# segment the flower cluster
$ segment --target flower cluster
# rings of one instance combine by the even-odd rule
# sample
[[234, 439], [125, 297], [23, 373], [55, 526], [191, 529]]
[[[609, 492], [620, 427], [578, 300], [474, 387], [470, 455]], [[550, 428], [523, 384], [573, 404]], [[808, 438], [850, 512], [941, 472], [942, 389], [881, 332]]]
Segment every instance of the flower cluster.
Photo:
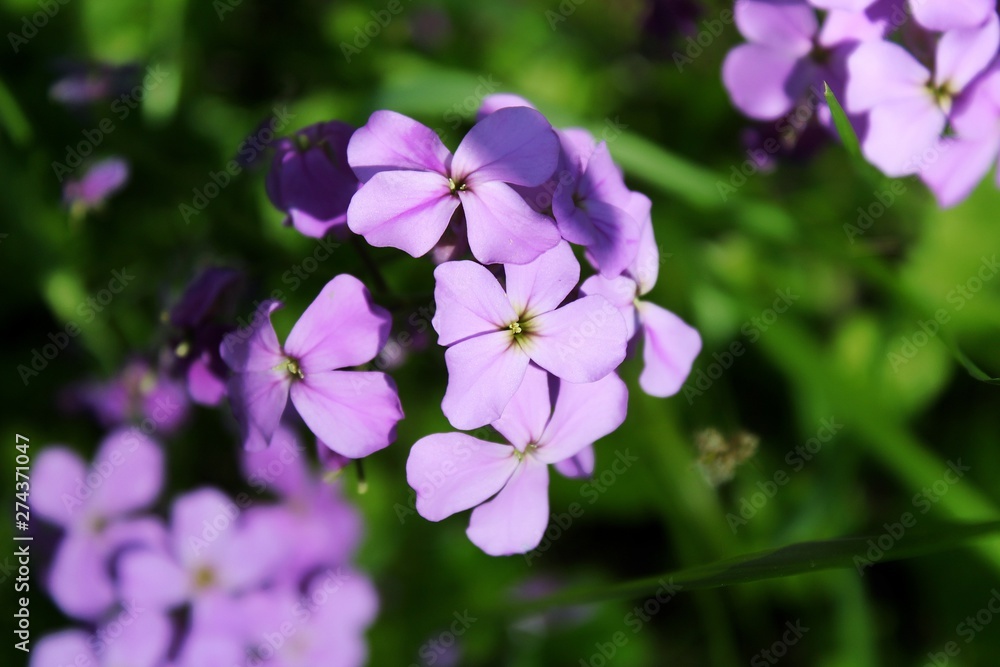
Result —
[[736, 108], [754, 119], [769, 120], [787, 115], [810, 91], [818, 102], [816, 117], [822, 126], [832, 128], [830, 112], [820, 93], [824, 82], [830, 86], [860, 133], [864, 157], [890, 177], [919, 174], [944, 207], [963, 201], [997, 160], [1000, 149], [1000, 86], [995, 62], [1000, 48], [1000, 24], [994, 3], [982, 0], [954, 3], [943, 0], [807, 0], [740, 0], [735, 9], [736, 22], [747, 43], [734, 47], [723, 64], [723, 81]]
[[[136, 432], [116, 431], [105, 438], [90, 467], [68, 447], [49, 447], [38, 457], [31, 498], [35, 513], [63, 531], [45, 584], [62, 611], [85, 625], [43, 637], [31, 655], [31, 667], [86, 664], [192, 667], [254, 665], [309, 666], [319, 664], [362, 665], [367, 654], [363, 634], [377, 612], [378, 600], [370, 582], [349, 565], [362, 531], [359, 517], [331, 485], [320, 482], [305, 463], [304, 450], [291, 430], [281, 427], [268, 451], [245, 454], [242, 468], [252, 490], [231, 498], [213, 487], [190, 491], [173, 499], [168, 521], [144, 511], [155, 501], [163, 485], [164, 459], [160, 444]], [[265, 502], [259, 498], [265, 490], [278, 496], [281, 502]], [[178, 613], [183, 611], [188, 621], [177, 625]]]

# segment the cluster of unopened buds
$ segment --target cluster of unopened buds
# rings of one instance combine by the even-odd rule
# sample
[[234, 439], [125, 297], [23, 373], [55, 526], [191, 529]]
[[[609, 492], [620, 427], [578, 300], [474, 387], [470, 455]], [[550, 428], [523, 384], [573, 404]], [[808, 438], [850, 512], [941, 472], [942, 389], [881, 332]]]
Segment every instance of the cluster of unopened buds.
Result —
[[747, 42], [732, 49], [723, 64], [723, 81], [737, 109], [757, 120], [774, 120], [796, 114], [805, 97], [816, 100], [814, 117], [820, 126], [833, 130], [832, 116], [823, 96], [823, 84], [829, 84], [861, 139], [863, 155], [890, 178], [918, 174], [944, 207], [963, 201], [991, 169], [1000, 155], [1000, 70], [996, 61], [1000, 45], [1000, 22], [993, 0], [796, 0], [773, 2], [766, 0], [738, 0], [734, 19]]
[[[89, 624], [91, 631], [69, 630], [47, 637], [33, 656], [36, 665], [75, 664], [80, 655], [105, 665], [124, 655], [138, 666], [264, 664], [278, 655], [282, 665], [359, 664], [366, 655], [362, 636], [378, 605], [373, 588], [349, 563], [361, 530], [357, 515], [307, 463], [296, 432], [302, 424], [312, 433], [326, 475], [392, 444], [404, 413], [395, 384], [379, 360], [391, 338], [392, 318], [359, 278], [341, 273], [327, 282], [281, 343], [270, 320], [282, 301], [265, 299], [242, 327], [232, 322], [242, 274], [214, 266], [200, 274], [164, 318], [172, 333], [158, 366], [133, 360], [112, 383], [79, 386], [68, 393], [71, 404], [94, 411], [112, 431], [90, 468], [67, 448], [50, 447], [39, 460], [34, 505], [38, 513], [65, 531], [47, 582], [62, 611]], [[420, 514], [431, 522], [473, 508], [467, 536], [488, 555], [527, 553], [541, 542], [548, 520], [548, 466], [573, 479], [592, 475], [595, 463], [594, 442], [616, 430], [626, 418], [628, 391], [616, 371], [632, 350], [642, 349], [641, 389], [662, 398], [678, 393], [701, 347], [700, 335], [679, 317], [644, 298], [656, 283], [660, 263], [648, 197], [628, 189], [606, 146], [583, 129], [556, 129], [526, 101], [509, 94], [484, 99], [477, 121], [452, 154], [431, 129], [393, 111], [377, 111], [359, 130], [335, 121], [308, 127], [277, 143], [266, 190], [289, 224], [305, 236], [347, 238], [429, 259], [435, 267], [433, 325], [449, 374], [441, 408], [455, 430], [495, 430], [493, 442], [459, 432], [427, 435], [413, 444], [405, 470]], [[152, 505], [163, 483], [164, 453], [153, 437], [180, 430], [192, 403], [213, 406], [227, 399], [240, 427], [246, 476], [255, 493], [230, 498], [212, 487], [190, 491], [173, 500], [168, 519], [135, 513]], [[259, 640], [290, 624], [297, 636], [282, 648]], [[123, 626], [121, 639], [106, 646], [98, 640], [111, 622]], [[126, 620], [129, 604], [155, 612]], [[189, 610], [181, 632], [169, 613]], [[266, 489], [278, 502], [256, 497]]]

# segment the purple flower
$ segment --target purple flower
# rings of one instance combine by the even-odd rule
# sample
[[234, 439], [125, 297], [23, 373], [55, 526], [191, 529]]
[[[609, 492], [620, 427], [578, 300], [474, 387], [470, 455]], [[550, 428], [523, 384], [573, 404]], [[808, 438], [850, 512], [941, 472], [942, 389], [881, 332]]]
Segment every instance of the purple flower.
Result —
[[334, 451], [351, 458], [360, 458], [389, 445], [395, 439], [395, 425], [403, 416], [394, 382], [384, 373], [337, 370], [370, 362], [387, 342], [392, 319], [387, 311], [373, 304], [367, 288], [353, 276], [344, 274], [335, 277], [327, 284], [292, 329], [284, 346], [279, 345], [269, 314], [282, 305], [276, 301], [266, 301], [258, 310], [249, 331], [239, 331], [227, 335], [221, 346], [222, 357], [234, 373], [228, 385], [228, 393], [233, 410], [243, 430], [245, 448], [255, 450], [267, 447], [276, 430], [289, 398], [308, 427]]
[[445, 356], [449, 377], [442, 408], [452, 425], [460, 429], [478, 428], [499, 418], [520, 384], [531, 361], [569, 383], [591, 383], [611, 373], [625, 357], [626, 325], [613, 305], [601, 296], [584, 297], [559, 307], [579, 281], [580, 268], [568, 244], [563, 242], [528, 265], [505, 265], [506, 292], [488, 269], [472, 261], [449, 262], [435, 269], [435, 314], [432, 321], [441, 345], [448, 346]]
[[552, 210], [563, 239], [586, 247], [602, 275], [613, 277], [621, 274], [635, 258], [640, 232], [638, 224], [626, 211], [631, 195], [624, 182], [621, 173], [612, 160], [605, 141], [595, 146], [590, 134], [582, 130], [559, 131], [565, 171], [559, 173], [559, 183], [553, 196]]
[[122, 158], [112, 157], [92, 164], [79, 180], [72, 179], [65, 182], [63, 188], [63, 198], [64, 202], [74, 214], [79, 215], [102, 206], [106, 199], [123, 187], [128, 180], [130, 172], [128, 162]]
[[659, 397], [671, 396], [679, 391], [690, 372], [692, 365], [702, 346], [699, 333], [674, 314], [657, 305], [639, 298], [652, 290], [658, 276], [659, 256], [653, 233], [649, 200], [642, 195], [635, 194], [630, 209], [637, 219], [643, 220], [641, 241], [636, 260], [629, 268], [627, 274], [611, 279], [594, 275], [581, 285], [581, 294], [604, 296], [619, 309], [626, 322], [630, 339], [640, 332], [644, 342], [643, 353], [644, 367], [639, 379], [640, 386], [648, 394]]
[[42, 637], [31, 653], [29, 667], [75, 667], [79, 666], [98, 667], [118, 667], [125, 665], [132, 667], [160, 667], [166, 657], [173, 633], [170, 623], [163, 615], [136, 609], [121, 615], [125, 620], [114, 620], [93, 635], [78, 629], [65, 630]]
[[598, 439], [614, 431], [625, 419], [627, 408], [627, 388], [614, 373], [590, 384], [550, 383], [550, 376], [538, 367], [531, 366], [526, 369], [523, 381], [501, 417], [492, 424], [508, 441], [509, 445], [486, 442], [461, 433], [436, 434], [425, 437], [414, 444], [407, 462], [407, 481], [417, 494], [416, 507], [422, 517], [436, 522], [458, 512], [474, 507], [467, 533], [470, 540], [488, 554], [496, 556], [527, 552], [540, 543], [548, 521], [548, 465], [567, 460]]
[[119, 66], [102, 63], [93, 64], [78, 62], [69, 62], [60, 67], [66, 73], [50, 87], [49, 94], [52, 99], [71, 107], [78, 107], [115, 97], [128, 91], [139, 80], [139, 67], [133, 63]]
[[[348, 562], [361, 539], [362, 526], [360, 517], [353, 507], [345, 502], [337, 485], [322, 482], [309, 470], [306, 460], [306, 450], [291, 429], [281, 426], [266, 450], [243, 453], [243, 473], [256, 493], [269, 491], [281, 497], [282, 503], [254, 509], [255, 520], [271, 524], [270, 534], [276, 538], [285, 534], [289, 546], [277, 576], [297, 586], [303, 576], [323, 566], [336, 566]], [[338, 456], [323, 444], [320, 458], [327, 452], [334, 457]]]
[[348, 208], [348, 226], [374, 246], [398, 247], [416, 258], [429, 252], [441, 239], [455, 212], [460, 209], [464, 214], [471, 253], [482, 263], [526, 264], [557, 243], [560, 235], [551, 220], [531, 209], [510, 185], [533, 186], [545, 182], [555, 169], [558, 157], [558, 141], [549, 123], [536, 110], [520, 107], [503, 109], [489, 115], [473, 127], [452, 155], [433, 131], [411, 119], [390, 111], [377, 111], [353, 137], [348, 148], [349, 162], [364, 183]]
[[187, 418], [189, 411], [188, 398], [182, 386], [152, 369], [144, 359], [129, 361], [117, 376], [106, 382], [89, 382], [69, 388], [67, 395], [68, 409], [86, 409], [94, 414], [100, 423], [109, 428], [130, 422], [147, 424], [165, 434], [172, 433], [182, 425]]
[[306, 236], [321, 238], [332, 229], [343, 228], [346, 224], [348, 206], [359, 185], [358, 181], [348, 162], [347, 148], [355, 129], [344, 122], [333, 121], [309, 126], [289, 137], [275, 141], [275, 155], [266, 181], [267, 193], [275, 207], [287, 214], [287, 223]]
[[849, 76], [846, 87], [845, 108], [853, 112], [868, 112], [868, 128], [862, 144], [865, 157], [888, 176], [897, 177], [918, 172], [922, 154], [937, 142], [948, 124], [953, 107], [967, 87], [995, 59], [1000, 41], [1000, 23], [994, 13], [983, 26], [951, 30], [942, 34], [936, 45], [933, 73], [900, 45], [883, 41], [871, 41], [860, 44], [847, 60]]
[[129, 515], [150, 505], [159, 493], [163, 479], [163, 457], [159, 446], [135, 431], [120, 430], [109, 435], [101, 444], [90, 467], [72, 450], [58, 446], [43, 449], [35, 464], [31, 502], [35, 515], [64, 529], [65, 533], [55, 554], [47, 584], [52, 597], [66, 614], [86, 620], [96, 619], [117, 600], [109, 565], [114, 556], [129, 546], [156, 543], [160, 535], [157, 522], [147, 519], [132, 519]]
[[269, 522], [259, 520], [250, 512], [245, 513], [228, 497], [215, 489], [200, 489], [178, 497], [172, 507], [170, 533], [159, 547], [130, 550], [120, 558], [118, 566], [121, 594], [124, 599], [135, 600], [139, 605], [161, 610], [169, 609], [190, 601], [198, 602], [219, 593], [229, 595], [257, 588], [275, 577], [288, 542], [274, 539]]

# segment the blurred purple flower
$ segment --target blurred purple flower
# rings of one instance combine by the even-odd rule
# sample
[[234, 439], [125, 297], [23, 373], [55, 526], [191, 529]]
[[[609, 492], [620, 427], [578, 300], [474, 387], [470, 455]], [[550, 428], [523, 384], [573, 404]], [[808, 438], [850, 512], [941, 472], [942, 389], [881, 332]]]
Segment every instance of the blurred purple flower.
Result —
[[140, 69], [137, 64], [114, 65], [103, 63], [87, 63], [74, 61], [62, 64], [63, 75], [53, 83], [49, 90], [49, 94], [52, 99], [70, 107], [79, 107], [116, 97], [132, 88], [139, 81]]
[[128, 162], [122, 158], [112, 157], [95, 163], [89, 167], [82, 177], [78, 180], [72, 179], [66, 181], [63, 186], [63, 198], [64, 202], [74, 214], [79, 215], [100, 207], [110, 196], [122, 188], [128, 180], [130, 172]]
[[266, 182], [267, 193], [274, 206], [287, 214], [286, 222], [305, 236], [320, 238], [332, 229], [346, 229], [347, 210], [353, 196], [357, 191], [360, 183], [348, 163], [347, 147], [356, 128], [342, 122], [332, 121], [306, 127], [291, 136], [275, 141], [275, 153]]
[[172, 639], [173, 631], [169, 620], [160, 614], [136, 610], [126, 610], [127, 623], [115, 619], [93, 634], [77, 629], [66, 630], [43, 636], [30, 655], [29, 667], [120, 667], [124, 665], [131, 667], [159, 667], [164, 664]]
[[150, 519], [131, 519], [131, 514], [150, 505], [160, 492], [163, 481], [163, 457], [160, 447], [135, 429], [114, 431], [102, 442], [89, 469], [81, 457], [67, 447], [55, 446], [43, 449], [34, 465], [31, 507], [37, 516], [62, 528], [65, 534], [56, 551], [48, 579], [48, 588], [54, 600], [67, 615], [93, 621], [114, 604], [117, 598], [110, 572], [111, 558], [129, 546], [158, 544], [163, 533], [157, 521]]

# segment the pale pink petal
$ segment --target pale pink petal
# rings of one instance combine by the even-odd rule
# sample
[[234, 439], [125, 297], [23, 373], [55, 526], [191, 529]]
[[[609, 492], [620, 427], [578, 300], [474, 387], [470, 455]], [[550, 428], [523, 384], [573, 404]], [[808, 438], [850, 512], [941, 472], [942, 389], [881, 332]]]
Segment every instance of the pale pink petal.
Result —
[[943, 34], [937, 44], [935, 68], [935, 84], [940, 87], [945, 85], [953, 94], [960, 92], [996, 58], [1000, 39], [1000, 21], [994, 12], [984, 24], [976, 27], [951, 30]]
[[848, 76], [843, 103], [847, 111], [859, 113], [887, 102], [910, 99], [923, 94], [930, 98], [930, 92], [924, 90], [931, 79], [931, 73], [906, 50], [897, 44], [878, 40], [861, 43], [847, 58]]
[[779, 118], [793, 107], [796, 97], [796, 91], [790, 91], [788, 83], [799, 66], [798, 57], [760, 44], [745, 43], [737, 46], [728, 53], [723, 63], [722, 79], [734, 105], [747, 116], [760, 120], [771, 120]]
[[508, 445], [486, 442], [461, 433], [447, 433], [427, 436], [417, 441], [412, 447], [406, 465], [407, 482], [417, 493], [416, 508], [421, 516], [431, 521], [439, 521], [453, 514], [473, 507], [489, 499], [502, 488], [518, 466], [519, 461], [514, 448]]
[[448, 384], [442, 404], [442, 410], [453, 426], [459, 429], [471, 429], [480, 427], [498, 419], [521, 383], [530, 359], [514, 341], [512, 332], [508, 330], [469, 338], [448, 348], [444, 356], [448, 371]]
[[806, 2], [776, 2], [768, 0], [742, 0], [735, 4], [734, 13], [735, 22], [741, 34], [750, 42], [767, 45], [794, 56], [802, 56], [808, 54], [812, 47], [812, 39], [818, 31], [818, 23], [814, 9]]
[[626, 325], [627, 336], [630, 341], [637, 330], [638, 320], [635, 304], [637, 296], [637, 286], [635, 281], [625, 275], [612, 279], [608, 279], [598, 275], [589, 277], [581, 286], [580, 291], [581, 296], [599, 295], [604, 297], [614, 305], [620, 312]]
[[550, 377], [548, 373], [534, 364], [528, 364], [522, 383], [504, 410], [500, 418], [492, 423], [493, 427], [520, 451], [524, 451], [527, 445], [539, 442], [551, 414]]
[[89, 507], [107, 518], [145, 508], [155, 500], [162, 488], [164, 473], [164, 457], [160, 446], [142, 433], [137, 427], [115, 431], [107, 436], [96, 453], [92, 469], [100, 475], [103, 481], [94, 491]]
[[504, 269], [506, 278], [506, 290], [509, 301], [521, 319], [527, 319], [556, 308], [577, 285], [580, 275], [580, 267], [568, 243], [563, 241], [528, 264], [520, 265], [506, 265]]
[[939, 205], [945, 208], [953, 206], [964, 200], [969, 195], [988, 173], [996, 160], [1000, 147], [1000, 135], [995, 134], [991, 137], [982, 137], [975, 139], [960, 139], [950, 138], [944, 139], [935, 146], [932, 159], [927, 160], [920, 172], [921, 178], [937, 198]]
[[591, 445], [582, 449], [575, 455], [569, 458], [557, 462], [553, 464], [556, 470], [564, 476], [573, 479], [582, 479], [592, 477], [595, 465], [595, 458], [594, 447]]
[[643, 301], [638, 304], [639, 314], [644, 333], [644, 348], [643, 353], [644, 367], [639, 379], [640, 386], [648, 394], [659, 397], [664, 397], [672, 395], [679, 391], [690, 372], [692, 365], [702, 346], [701, 338], [697, 331], [674, 314], [652, 303]]
[[627, 412], [628, 392], [624, 382], [613, 372], [596, 382], [582, 384], [560, 383], [558, 395], [551, 419], [545, 429], [535, 455], [542, 462], [553, 463], [573, 457], [597, 440], [613, 432], [624, 422]]
[[332, 371], [307, 375], [304, 380], [292, 383], [291, 399], [303, 420], [313, 433], [334, 451], [350, 458], [361, 458], [386, 447], [395, 439], [396, 425], [403, 415], [395, 385], [389, 376], [380, 372]]
[[460, 202], [451, 192], [447, 178], [435, 172], [399, 171], [386, 171], [374, 175], [352, 198], [347, 214], [348, 226], [353, 232], [362, 236], [373, 246], [398, 248], [416, 258], [429, 252], [440, 239]]
[[470, 249], [477, 260], [483, 263], [525, 264], [532, 261], [544, 252], [555, 246], [561, 239], [558, 229], [551, 219], [535, 211], [507, 184], [494, 182], [477, 183], [473, 189], [459, 192], [465, 214]]
[[525, 553], [538, 545], [541, 541], [549, 519], [548, 484], [548, 471], [546, 465], [528, 455], [497, 496], [474, 510], [466, 533], [470, 540], [487, 554], [497, 556]]
[[177, 564], [168, 554], [156, 550], [129, 550], [120, 558], [118, 566], [119, 589], [122, 599], [133, 601], [141, 607], [149, 607], [156, 610], [165, 610], [179, 606], [187, 600], [190, 594], [191, 575]]
[[593, 382], [605, 376], [620, 365], [626, 355], [627, 329], [619, 310], [603, 296], [595, 295], [585, 297], [530, 320], [525, 327], [528, 333], [521, 345], [532, 361], [561, 379], [571, 382]]
[[451, 155], [438, 136], [431, 129], [404, 115], [389, 110], [380, 110], [372, 114], [366, 124], [354, 132], [348, 145], [348, 162], [361, 182], [367, 182], [377, 173], [387, 170], [426, 170], [445, 175]]
[[63, 446], [51, 446], [41, 450], [30, 473], [30, 508], [38, 517], [62, 527], [70, 527], [82, 515], [78, 510], [90, 495], [90, 490], [84, 480], [87, 470], [84, 460], [73, 451]]
[[923, 27], [929, 30], [944, 31], [960, 28], [966, 28], [980, 25], [988, 18], [995, 8], [993, 0], [915, 0], [908, 5], [917, 21]]
[[946, 125], [946, 116], [929, 95], [883, 102], [868, 113], [869, 126], [861, 147], [865, 157], [888, 176], [896, 178], [916, 172], [926, 150], [936, 143]]
[[551, 176], [557, 165], [559, 153], [559, 142], [549, 122], [536, 110], [526, 107], [507, 107], [490, 114], [477, 123], [464, 138], [456, 150], [452, 166], [452, 173], [456, 182], [474, 188], [491, 181], [498, 181], [525, 186], [541, 185]]
[[305, 376], [318, 372], [360, 365], [372, 360], [385, 345], [391, 328], [391, 316], [385, 309], [374, 304], [370, 293], [363, 283], [351, 275], [341, 274], [329, 281], [295, 324], [285, 343], [286, 354], [297, 360]]
[[434, 296], [435, 308], [432, 324], [439, 336], [438, 343], [447, 346], [472, 336], [504, 329], [518, 319], [507, 297], [497, 280], [490, 271], [478, 263], [470, 261], [452, 261], [440, 265], [434, 270], [435, 284]]

